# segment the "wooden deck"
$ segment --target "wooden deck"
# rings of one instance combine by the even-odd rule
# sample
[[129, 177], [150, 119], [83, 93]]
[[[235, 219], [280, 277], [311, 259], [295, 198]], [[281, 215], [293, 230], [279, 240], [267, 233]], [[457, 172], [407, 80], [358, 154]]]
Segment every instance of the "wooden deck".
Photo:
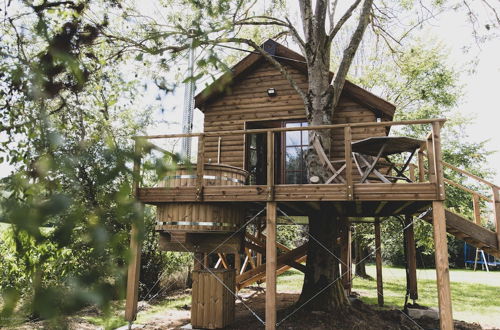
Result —
[[347, 196], [346, 186], [342, 184], [333, 184], [329, 185], [317, 184], [291, 185], [274, 185], [274, 191], [269, 191], [267, 186], [263, 185], [231, 186], [205, 186], [201, 195], [198, 195], [196, 187], [147, 188], [139, 188], [137, 197], [142, 203], [153, 204], [175, 202], [194, 202], [198, 201], [211, 202], [259, 202], [274, 201], [278, 202], [297, 201], [403, 201], [431, 201], [437, 199], [436, 185], [432, 183], [400, 183], [392, 184], [375, 183], [371, 184], [354, 184], [353, 200]]

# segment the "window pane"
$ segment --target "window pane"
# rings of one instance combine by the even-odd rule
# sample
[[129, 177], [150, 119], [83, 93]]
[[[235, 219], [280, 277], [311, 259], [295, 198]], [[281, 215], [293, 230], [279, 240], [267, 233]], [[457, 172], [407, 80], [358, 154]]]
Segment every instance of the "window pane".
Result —
[[301, 184], [302, 182], [302, 177], [301, 179], [302, 173], [303, 172], [286, 172], [286, 183], [289, 184]]
[[305, 146], [307, 146], [309, 143], [309, 131], [302, 131], [302, 139], [301, 144]]
[[300, 147], [287, 147], [286, 150], [286, 160], [285, 169], [288, 171], [294, 170], [296, 171], [300, 171], [301, 169], [302, 155], [302, 151]]
[[[295, 145], [300, 145], [301, 143], [301, 132], [299, 131], [293, 131], [291, 132], [286, 132], [286, 145], [289, 146]], [[286, 127], [301, 127], [301, 123], [286, 123]]]

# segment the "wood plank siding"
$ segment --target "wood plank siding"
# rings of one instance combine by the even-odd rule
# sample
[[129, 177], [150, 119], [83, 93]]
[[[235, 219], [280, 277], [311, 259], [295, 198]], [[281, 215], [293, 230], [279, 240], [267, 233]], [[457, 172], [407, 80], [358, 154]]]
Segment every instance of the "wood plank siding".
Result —
[[[246, 129], [249, 123], [257, 121], [279, 120], [288, 121], [306, 121], [304, 105], [300, 97], [278, 70], [262, 58], [253, 67], [237, 77], [228, 87], [226, 92], [206, 102], [203, 106], [205, 132], [215, 132]], [[377, 116], [373, 110], [357, 101], [347, 93], [343, 93], [331, 124], [373, 122], [377, 120]], [[222, 136], [221, 143], [221, 163], [243, 168], [245, 167], [245, 137], [241, 135]], [[344, 137], [343, 129], [332, 131], [332, 149], [327, 152], [333, 160], [344, 159]], [[352, 132], [352, 140], [355, 141], [374, 136], [384, 136], [388, 133], [384, 127], [353, 127]], [[215, 136], [206, 137], [205, 160], [217, 163], [218, 145], [219, 139]], [[295, 67], [283, 63], [302, 89], [307, 90], [307, 76]], [[271, 98], [266, 94], [269, 87], [277, 90], [277, 96]], [[356, 176], [358, 172], [355, 168], [352, 173]], [[382, 120], [389, 120], [386, 115]]]

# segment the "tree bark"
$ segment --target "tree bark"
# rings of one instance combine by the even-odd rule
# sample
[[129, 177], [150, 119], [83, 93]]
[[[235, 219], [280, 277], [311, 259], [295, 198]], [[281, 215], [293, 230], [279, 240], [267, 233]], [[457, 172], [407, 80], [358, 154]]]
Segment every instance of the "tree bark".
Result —
[[365, 259], [368, 254], [367, 248], [362, 243], [360, 239], [356, 239], [355, 242], [355, 275], [360, 277], [363, 278], [371, 278], [366, 272], [366, 259]]
[[317, 310], [331, 312], [341, 312], [345, 310], [349, 304], [349, 302], [345, 294], [341, 279], [339, 268], [340, 253], [336, 238], [339, 236], [339, 226], [340, 218], [334, 215], [335, 211], [332, 205], [326, 203], [321, 205], [320, 210], [310, 216], [309, 225], [309, 231], [310, 235], [307, 258], [306, 271], [301, 295], [297, 304], [307, 310]]

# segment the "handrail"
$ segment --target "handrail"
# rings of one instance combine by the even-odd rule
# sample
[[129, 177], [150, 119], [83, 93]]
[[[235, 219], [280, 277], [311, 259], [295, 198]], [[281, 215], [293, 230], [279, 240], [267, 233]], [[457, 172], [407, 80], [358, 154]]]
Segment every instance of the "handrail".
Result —
[[445, 177], [444, 182], [448, 184], [456, 187], [469, 193], [474, 194], [478, 196], [484, 200], [490, 202], [492, 202], [492, 199], [482, 194], [464, 186], [449, 179], [446, 179]]
[[[496, 228], [496, 234], [498, 243], [498, 247], [500, 250], [500, 189], [497, 185], [467, 171], [459, 168], [442, 160], [441, 161], [442, 166], [449, 168], [490, 187], [492, 192], [492, 196], [491, 198], [479, 192], [469, 188], [461, 184], [446, 178], [442, 181], [447, 184], [455, 187], [472, 195], [473, 207], [473, 221], [478, 225], [482, 226], [481, 211], [481, 207], [480, 198], [491, 204], [493, 208], [493, 222]], [[421, 168], [423, 174], [428, 173], [427, 169]], [[428, 157], [421, 149], [420, 152], [423, 158], [424, 155]]]
[[474, 179], [487, 185], [493, 188], [493, 187], [497, 187], [498, 189], [498, 186], [484, 179], [465, 170], [463, 170], [455, 166], [444, 161], [441, 161], [444, 166], [454, 170], [469, 177]]
[[436, 118], [438, 119], [414, 120], [394, 122], [381, 122], [359, 123], [342, 124], [320, 125], [313, 126], [293, 127], [265, 128], [261, 129], [239, 130], [214, 132], [175, 134], [167, 134], [143, 136], [137, 136], [132, 138], [137, 139], [150, 139], [171, 138], [194, 137], [198, 137], [202, 135], [207, 136], [219, 136], [230, 135], [245, 134], [243, 135], [260, 133], [275, 132], [300, 131], [331, 129], [350, 127], [382, 127], [397, 126], [410, 125], [440, 123], [440, 126], [447, 120], [443, 118]]

